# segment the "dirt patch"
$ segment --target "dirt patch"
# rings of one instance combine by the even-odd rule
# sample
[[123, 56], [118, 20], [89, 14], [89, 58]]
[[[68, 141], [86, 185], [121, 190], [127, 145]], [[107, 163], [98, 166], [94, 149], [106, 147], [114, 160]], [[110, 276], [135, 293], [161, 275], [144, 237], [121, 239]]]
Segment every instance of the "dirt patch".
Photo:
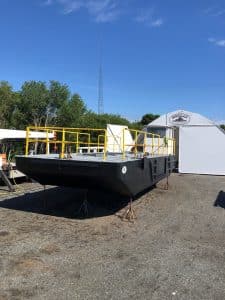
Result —
[[54, 244], [46, 244], [48, 245], [44, 245], [40, 250], [40, 252], [46, 254], [50, 255], [60, 251], [60, 247]]
[[165, 182], [161, 182], [158, 187], [152, 190], [132, 203], [137, 217], [134, 222], [123, 222], [121, 217], [127, 209], [123, 202], [115, 196], [99, 193], [88, 193], [89, 208], [88, 217], [78, 215], [83, 195], [81, 191], [51, 187], [44, 191], [38, 184], [23, 184], [24, 195], [16, 196], [11, 194], [0, 200], [0, 300], [77, 299], [141, 299], [162, 300], [167, 299], [200, 300], [225, 299], [225, 262], [224, 257], [225, 241], [224, 237], [225, 227], [225, 210], [221, 199], [224, 194], [224, 177], [184, 175], [173, 174], [169, 180], [169, 191], [163, 190]]
[[37, 272], [46, 272], [51, 270], [51, 269], [42, 259], [38, 258], [20, 258], [22, 259], [12, 260], [10, 263], [13, 270], [16, 273], [26, 274], [29, 273], [29, 274]]
[[5, 295], [0, 295], [0, 300], [9, 300], [9, 296]]
[[19, 299], [17, 300], [22, 299], [28, 299], [34, 296], [35, 294], [35, 292], [28, 289], [20, 289], [12, 288], [14, 289], [10, 289], [7, 291], [10, 296], [10, 299], [15, 299], [13, 300]]
[[9, 235], [9, 232], [7, 231], [0, 231], [0, 237], [4, 237]]

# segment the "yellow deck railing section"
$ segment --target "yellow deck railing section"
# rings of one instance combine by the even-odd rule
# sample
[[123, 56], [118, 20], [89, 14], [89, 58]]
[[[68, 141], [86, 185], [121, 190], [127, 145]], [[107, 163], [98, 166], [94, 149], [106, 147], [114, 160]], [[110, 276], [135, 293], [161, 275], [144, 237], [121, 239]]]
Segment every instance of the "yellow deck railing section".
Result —
[[143, 153], [147, 155], [155, 156], [164, 155], [175, 155], [176, 142], [174, 138], [165, 137], [161, 137], [160, 135], [144, 131], [132, 129], [124, 129], [123, 137], [124, 135], [125, 137], [125, 130], [129, 131], [132, 135], [135, 142], [131, 145], [127, 145], [125, 142], [123, 145], [123, 157], [126, 153], [126, 151], [124, 151], [127, 146], [132, 146], [132, 152], [134, 152], [135, 156], [138, 156], [138, 153]]
[[[50, 127], [27, 127], [26, 136], [26, 143], [25, 156], [35, 149], [35, 145], [39, 144], [39, 148], [42, 148], [42, 153], [45, 152], [46, 154], [55, 153], [59, 153], [60, 157], [64, 158], [66, 153], [79, 153], [81, 150], [90, 153], [94, 148], [98, 152], [102, 152], [105, 159], [107, 151], [106, 129], [82, 128], [72, 128]], [[40, 133], [40, 137], [36, 138], [31, 138], [31, 132], [33, 131]]]
[[[48, 154], [53, 153], [58, 153], [60, 158], [65, 158], [75, 153], [102, 153], [103, 160], [105, 160], [110, 152], [116, 152], [122, 155], [122, 158], [125, 159], [128, 153], [133, 154], [135, 158], [141, 155], [149, 155], [153, 156], [166, 155], [175, 155], [175, 139], [163, 137], [153, 133], [149, 133], [145, 131], [123, 128], [122, 127], [120, 136], [112, 136], [106, 129], [84, 128], [72, 128], [50, 127], [37, 127], [32, 126], [27, 127], [26, 136], [26, 142], [25, 155], [29, 155], [31, 152]], [[35, 139], [31, 134], [32, 132], [36, 132]], [[131, 134], [132, 138], [126, 138]], [[117, 149], [115, 151], [111, 149]]]

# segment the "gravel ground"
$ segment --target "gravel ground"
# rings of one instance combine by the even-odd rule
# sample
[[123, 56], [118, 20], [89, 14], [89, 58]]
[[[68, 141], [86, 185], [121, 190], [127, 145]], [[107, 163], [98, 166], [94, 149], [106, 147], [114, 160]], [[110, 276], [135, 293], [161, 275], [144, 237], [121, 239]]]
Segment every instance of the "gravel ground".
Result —
[[170, 187], [168, 191], [163, 190], [163, 181], [154, 189], [137, 199], [133, 204], [137, 218], [134, 222], [123, 221], [121, 217], [126, 210], [126, 199], [120, 199], [114, 195], [92, 192], [87, 195], [90, 204], [88, 208], [88, 217], [83, 217], [83, 211], [79, 208], [85, 196], [84, 192], [77, 190], [49, 187], [44, 191], [40, 185], [31, 183], [21, 184], [16, 195], [8, 193], [0, 188], [0, 300], [13, 299], [166, 299], [225, 299], [225, 177], [185, 175], [173, 174], [170, 178]]

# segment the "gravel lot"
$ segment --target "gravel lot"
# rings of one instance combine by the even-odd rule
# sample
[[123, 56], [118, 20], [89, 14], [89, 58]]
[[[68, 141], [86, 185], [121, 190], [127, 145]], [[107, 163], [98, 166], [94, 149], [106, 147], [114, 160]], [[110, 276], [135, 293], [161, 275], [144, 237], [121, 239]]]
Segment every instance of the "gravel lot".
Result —
[[[120, 218], [125, 212], [126, 199], [120, 199], [116, 196], [100, 193], [88, 193], [88, 199], [90, 204], [88, 218], [83, 218], [83, 211], [78, 211], [85, 193], [77, 190], [49, 187], [44, 191], [39, 184], [25, 183], [20, 185], [17, 194], [8, 194], [2, 186], [0, 193], [0, 300], [13, 299], [166, 299], [225, 299], [225, 209], [225, 177], [183, 175], [173, 174], [170, 178], [170, 187], [168, 191], [162, 189], [163, 181], [156, 188], [137, 199], [133, 204], [137, 217], [134, 223], [124, 221]], [[218, 206], [214, 205], [216, 198]]]

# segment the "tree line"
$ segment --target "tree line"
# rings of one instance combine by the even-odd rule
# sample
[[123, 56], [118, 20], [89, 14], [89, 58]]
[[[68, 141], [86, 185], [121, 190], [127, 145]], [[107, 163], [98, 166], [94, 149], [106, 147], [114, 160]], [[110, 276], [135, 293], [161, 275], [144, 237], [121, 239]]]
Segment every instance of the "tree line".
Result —
[[141, 129], [142, 127], [160, 116], [156, 114], [145, 114], [140, 121], [131, 122], [125, 118], [117, 114], [102, 114], [100, 115], [87, 108], [86, 104], [79, 94], [71, 92], [68, 86], [52, 79], [51, 81], [47, 83], [42, 81], [28, 81], [24, 82], [19, 91], [15, 91], [8, 81], [0, 81], [0, 128], [17, 129], [25, 129], [28, 125], [37, 126], [48, 126], [71, 127], [82, 127], [105, 128], [108, 123], [128, 126], [131, 128]]

